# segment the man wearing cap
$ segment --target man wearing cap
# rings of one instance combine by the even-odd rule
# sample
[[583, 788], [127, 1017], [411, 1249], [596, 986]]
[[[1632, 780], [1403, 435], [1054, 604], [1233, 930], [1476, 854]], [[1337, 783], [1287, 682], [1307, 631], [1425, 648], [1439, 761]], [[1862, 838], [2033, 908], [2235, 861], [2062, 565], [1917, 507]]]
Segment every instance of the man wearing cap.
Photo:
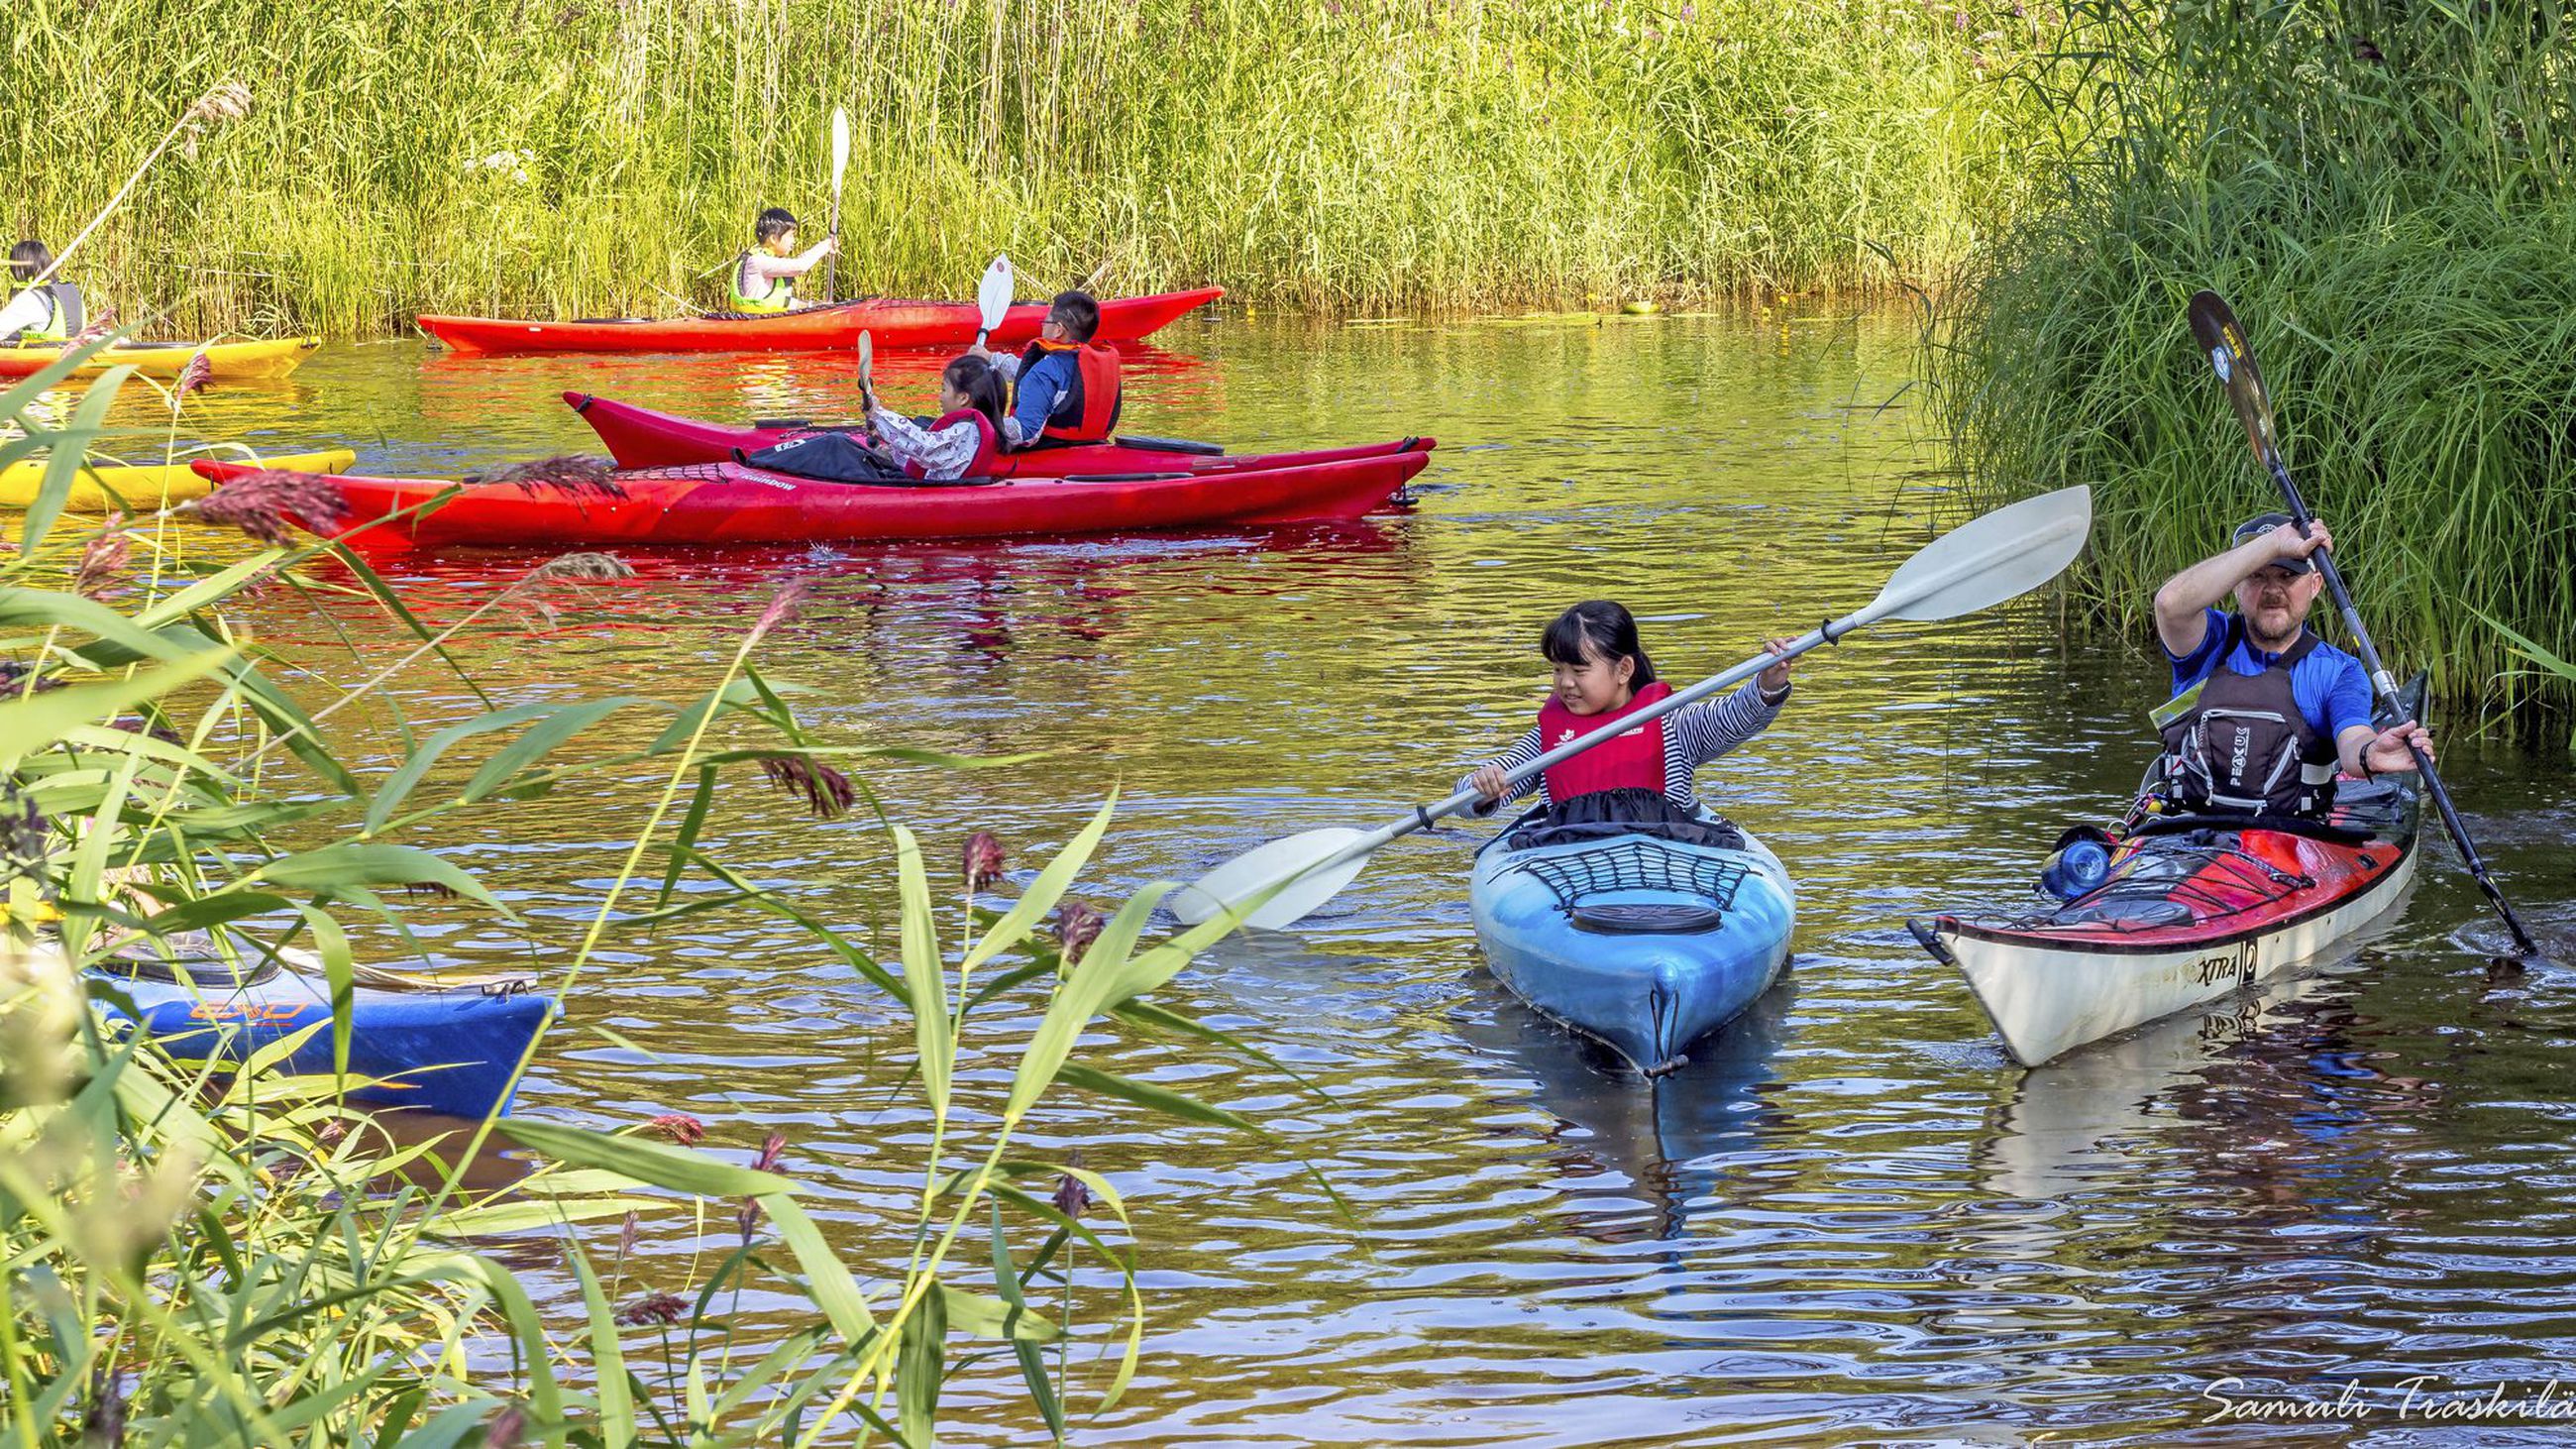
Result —
[[[2413, 719], [2382, 731], [2372, 723], [2372, 685], [2361, 662], [2306, 630], [2306, 617], [2323, 584], [2310, 556], [2332, 543], [2323, 522], [2313, 521], [2304, 536], [2286, 514], [2269, 513], [2247, 521], [2236, 529], [2231, 549], [2185, 569], [2164, 584], [2153, 599], [2157, 632], [2172, 668], [2175, 698], [2155, 714], [2164, 734], [2168, 793], [2186, 810], [2217, 813], [2296, 815], [2324, 809], [2337, 766], [2356, 778], [2416, 769], [2410, 744], [2431, 755], [2431, 736]], [[2232, 593], [2238, 612], [2229, 615], [2216, 606]]]

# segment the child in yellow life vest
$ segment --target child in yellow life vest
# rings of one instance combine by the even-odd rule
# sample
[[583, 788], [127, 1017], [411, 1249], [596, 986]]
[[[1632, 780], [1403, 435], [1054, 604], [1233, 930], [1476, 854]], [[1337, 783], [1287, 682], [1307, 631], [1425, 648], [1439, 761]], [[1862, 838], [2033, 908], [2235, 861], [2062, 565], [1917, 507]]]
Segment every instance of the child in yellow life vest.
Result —
[[1081, 443], [1109, 441], [1117, 422], [1122, 398], [1119, 356], [1113, 348], [1091, 342], [1099, 324], [1099, 305], [1087, 292], [1069, 289], [1053, 298], [1038, 339], [1017, 358], [997, 356], [979, 347], [969, 354], [986, 357], [1016, 389], [1016, 400], [1005, 426], [1006, 442], [1014, 448], [1028, 448], [1050, 443]]
[[54, 266], [54, 256], [41, 241], [30, 239], [19, 242], [9, 251], [11, 279], [18, 290], [0, 310], [0, 345], [16, 343], [64, 343], [79, 335], [87, 324], [82, 290], [69, 283], [53, 279], [37, 286], [36, 279], [45, 276]]
[[793, 282], [837, 250], [837, 240], [829, 237], [800, 253], [795, 252], [799, 223], [792, 213], [783, 208], [770, 208], [760, 213], [755, 226], [755, 246], [738, 257], [734, 267], [729, 300], [734, 311], [742, 313], [777, 313], [822, 303], [799, 303], [793, 296]]

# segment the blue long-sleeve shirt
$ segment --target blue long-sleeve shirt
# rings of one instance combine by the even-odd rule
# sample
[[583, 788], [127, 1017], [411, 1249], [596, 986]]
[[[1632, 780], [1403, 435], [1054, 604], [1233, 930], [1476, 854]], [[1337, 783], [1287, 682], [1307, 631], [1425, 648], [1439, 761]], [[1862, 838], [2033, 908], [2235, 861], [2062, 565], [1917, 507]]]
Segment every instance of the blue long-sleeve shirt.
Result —
[[1018, 357], [998, 356], [993, 360], [1007, 379], [1015, 381], [1016, 393], [1014, 407], [1004, 429], [1006, 441], [1013, 446], [1025, 446], [1038, 440], [1077, 375], [1078, 354], [1071, 350], [1047, 352], [1023, 371]]

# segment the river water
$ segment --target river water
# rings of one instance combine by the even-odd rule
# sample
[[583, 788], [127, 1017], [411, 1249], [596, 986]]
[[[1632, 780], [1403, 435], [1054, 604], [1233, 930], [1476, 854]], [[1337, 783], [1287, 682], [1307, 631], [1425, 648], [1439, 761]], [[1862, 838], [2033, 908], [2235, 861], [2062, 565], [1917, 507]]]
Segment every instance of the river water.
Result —
[[[2020, 898], [2058, 829], [2115, 810], [2145, 758], [2160, 669], [2143, 639], [2063, 642], [2045, 605], [1945, 625], [1884, 627], [1800, 663], [1796, 696], [1772, 731], [1702, 775], [1709, 797], [1778, 850], [1802, 891], [1787, 982], [1664, 1081], [1627, 1079], [1508, 997], [1481, 968], [1464, 897], [1473, 828], [1398, 843], [1304, 929], [1211, 952], [1157, 998], [1256, 1044], [1303, 1079], [1194, 1047], [1098, 1032], [1084, 1059], [1243, 1112], [1269, 1136], [1166, 1123], [1109, 1100], [1061, 1092], [1032, 1120], [1031, 1153], [1079, 1152], [1128, 1196], [1151, 1313], [1141, 1371], [1121, 1404], [1095, 1414], [1108, 1279], [1085, 1268], [1091, 1331], [1073, 1360], [1080, 1443], [1421, 1444], [1797, 1441], [2475, 1442], [2553, 1438], [2566, 1421], [2431, 1416], [2471, 1394], [2533, 1403], [2576, 1352], [2567, 978], [2489, 979], [2494, 930], [2440, 845], [2403, 920], [2350, 964], [2025, 1073], [2007, 1061], [1963, 984], [1907, 938], [1907, 915]], [[1634, 608], [1661, 670], [1687, 680], [1864, 602], [1950, 503], [1922, 430], [1905, 319], [1753, 315], [1333, 326], [1193, 317], [1136, 367], [1128, 426], [1270, 449], [1425, 432], [1441, 439], [1416, 511], [1350, 526], [1141, 538], [637, 557], [639, 577], [474, 628], [458, 652], [498, 704], [706, 688], [780, 580], [810, 580], [813, 599], [755, 655], [826, 742], [1036, 757], [977, 769], [872, 761], [853, 768], [947, 874], [968, 831], [997, 831], [1020, 884], [1115, 791], [1117, 822], [1079, 894], [1106, 903], [1296, 830], [1388, 820], [1524, 729], [1546, 678], [1534, 639], [1564, 604], [1606, 595]], [[740, 912], [610, 938], [520, 1099], [522, 1113], [607, 1126], [685, 1111], [738, 1161], [773, 1129], [853, 1260], [894, 1256], [927, 1140], [902, 1017], [820, 949]], [[571, 387], [712, 415], [842, 413], [846, 380], [831, 359], [458, 359], [396, 343], [330, 347], [284, 386], [208, 394], [189, 426], [279, 444], [347, 437], [369, 471], [440, 473], [592, 445], [553, 393]], [[559, 963], [617, 870], [659, 782], [636, 777], [501, 807], [438, 843], [531, 917], [524, 933], [440, 901], [406, 907], [435, 963], [483, 968]], [[888, 919], [893, 872], [867, 815], [820, 824], [744, 777], [718, 803], [709, 848], [860, 930]], [[2543, 934], [2572, 934], [2568, 763], [2454, 737], [2445, 758], [2467, 813]], [[951, 1443], [1024, 1443], [1039, 1435], [1006, 1356], [961, 1371], [942, 1407]], [[431, 619], [454, 618], [535, 558], [493, 555], [386, 564]], [[980, 1018], [958, 1091], [982, 1131], [1034, 1018], [1009, 1000]], [[355, 747], [479, 708], [452, 676], [421, 669], [381, 693]], [[685, 1287], [733, 1234], [653, 1222], [625, 1290]], [[253, 606], [262, 635], [337, 678], [360, 677], [310, 606], [277, 592]], [[2369, 1408], [2216, 1423], [2230, 1399], [2332, 1400], [2356, 1380]], [[566, 1315], [579, 1301], [560, 1260], [530, 1253], [530, 1287]], [[390, 657], [395, 632], [357, 604], [339, 611], [370, 661]], [[926, 369], [890, 368], [888, 391], [928, 403]], [[415, 949], [379, 927], [366, 945], [389, 959]]]

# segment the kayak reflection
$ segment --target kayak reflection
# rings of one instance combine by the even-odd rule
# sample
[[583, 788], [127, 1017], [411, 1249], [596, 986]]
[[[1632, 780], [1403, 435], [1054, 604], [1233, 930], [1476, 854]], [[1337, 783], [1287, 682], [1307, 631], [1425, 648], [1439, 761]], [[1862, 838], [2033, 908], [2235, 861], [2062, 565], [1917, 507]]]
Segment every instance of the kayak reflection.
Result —
[[1720, 1196], [1735, 1159], [1788, 1126], [1786, 1111], [1771, 1099], [1781, 1078], [1772, 1058], [1786, 1038], [1797, 988], [1792, 970], [1730, 1023], [1692, 1045], [1687, 1064], [1654, 1079], [1641, 1079], [1605, 1047], [1530, 1008], [1481, 971], [1472, 978], [1478, 993], [1456, 1013], [1452, 1024], [1460, 1037], [1480, 1051], [1510, 1086], [1513, 1068], [1527, 1073], [1527, 1101], [1558, 1120], [1542, 1135], [1576, 1205], [1568, 1209], [1574, 1230], [1600, 1241], [1688, 1237], [1690, 1216]]
[[2227, 999], [2021, 1074], [1976, 1155], [1986, 1189], [2001, 1197], [2064, 1201], [2111, 1189], [2175, 1162], [2189, 1166], [2199, 1206], [2226, 1210], [2226, 1232], [2260, 1235], [2291, 1219], [2342, 1218], [2370, 1195], [2366, 1185], [2389, 1175], [2390, 1134], [2414, 1132], [2437, 1098], [2428, 1083], [2379, 1069], [2375, 1022], [2356, 1008], [2362, 965], [2290, 979], [2269, 990]]

